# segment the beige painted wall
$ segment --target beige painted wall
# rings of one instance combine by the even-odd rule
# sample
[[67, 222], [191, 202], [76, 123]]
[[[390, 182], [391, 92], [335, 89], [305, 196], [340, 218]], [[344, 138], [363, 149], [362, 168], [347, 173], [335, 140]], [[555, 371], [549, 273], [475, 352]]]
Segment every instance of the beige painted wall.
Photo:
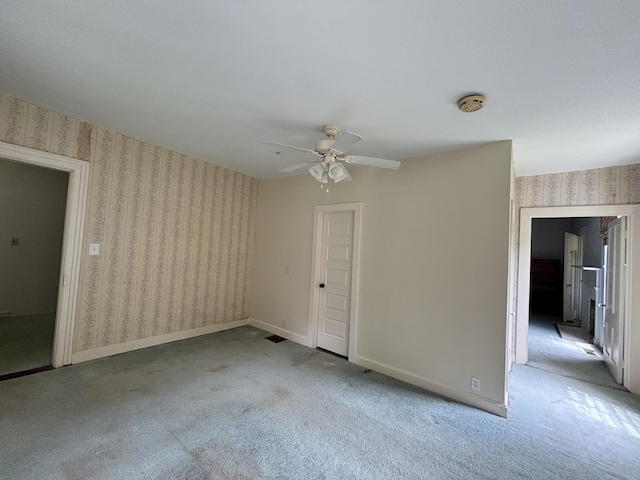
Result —
[[[260, 188], [251, 317], [280, 328], [285, 319], [290, 331], [307, 336], [313, 213], [313, 206], [335, 203], [358, 202], [363, 203], [359, 304], [356, 355], [464, 393], [471, 393], [471, 377], [480, 378], [482, 387], [480, 396], [497, 403], [504, 403], [505, 381], [505, 352], [508, 273], [509, 214], [511, 179], [511, 141], [405, 160], [398, 171], [352, 166], [353, 183], [330, 185], [330, 193], [324, 193], [310, 175], [260, 181]], [[290, 275], [284, 274], [287, 264], [290, 268]]]
[[[74, 352], [247, 318], [249, 311], [258, 181], [241, 174], [115, 133], [6, 95], [0, 95], [0, 141], [21, 145], [90, 162], [89, 194], [80, 277], [80, 288], [74, 339]], [[88, 243], [100, 243], [100, 256], [88, 256]]]
[[[0, 159], [0, 266], [0, 311], [10, 311], [12, 317], [55, 312], [57, 307], [57, 295], [59, 279], [68, 177], [68, 173]], [[10, 246], [11, 237], [19, 237], [19, 246]]]

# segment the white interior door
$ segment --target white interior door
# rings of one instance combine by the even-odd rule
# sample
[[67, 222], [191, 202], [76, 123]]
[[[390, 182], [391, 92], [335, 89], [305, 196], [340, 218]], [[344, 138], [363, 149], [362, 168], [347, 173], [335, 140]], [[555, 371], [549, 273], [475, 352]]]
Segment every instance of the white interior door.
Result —
[[320, 288], [317, 329], [317, 346], [340, 355], [348, 356], [352, 269], [353, 257], [354, 212], [327, 213], [323, 215], [319, 288]]
[[605, 362], [618, 383], [622, 383], [623, 365], [622, 367], [623, 353], [624, 319], [626, 271], [626, 217], [620, 217], [608, 224], [606, 271], [604, 330], [603, 353]]
[[564, 259], [564, 263], [563, 267], [564, 271], [563, 296], [563, 322], [571, 321], [576, 319], [576, 297], [575, 293], [578, 287], [576, 275], [577, 269], [571, 266], [576, 265], [579, 242], [579, 236], [565, 231]]

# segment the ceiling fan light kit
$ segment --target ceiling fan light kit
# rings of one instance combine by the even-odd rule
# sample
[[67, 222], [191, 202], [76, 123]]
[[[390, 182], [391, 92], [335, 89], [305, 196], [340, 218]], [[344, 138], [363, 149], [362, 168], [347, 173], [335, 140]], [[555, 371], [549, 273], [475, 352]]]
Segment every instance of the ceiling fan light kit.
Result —
[[346, 169], [343, 165], [335, 163], [329, 164], [328, 175], [336, 183], [346, 179], [348, 175], [346, 172]]
[[328, 183], [328, 176], [325, 171], [325, 166], [321, 163], [317, 163], [310, 168], [309, 171], [314, 178], [321, 183]]
[[330, 178], [336, 183], [341, 181], [348, 182], [352, 179], [344, 164], [359, 164], [391, 169], [397, 169], [400, 165], [399, 161], [370, 157], [365, 157], [346, 155], [347, 150], [364, 138], [352, 132], [346, 131], [336, 138], [339, 132], [339, 127], [332, 125], [325, 125], [323, 131], [327, 137], [316, 142], [314, 150], [283, 144], [271, 142], [264, 142], [265, 144], [292, 149], [313, 155], [315, 158], [311, 160], [280, 169], [282, 173], [289, 172], [308, 167], [310, 162], [314, 164], [308, 169], [310, 173], [321, 185], [328, 183]]

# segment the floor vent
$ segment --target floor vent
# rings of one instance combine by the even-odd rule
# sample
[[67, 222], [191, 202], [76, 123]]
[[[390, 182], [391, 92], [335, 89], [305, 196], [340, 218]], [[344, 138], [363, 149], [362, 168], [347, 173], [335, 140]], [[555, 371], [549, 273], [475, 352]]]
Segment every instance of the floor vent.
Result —
[[279, 343], [286, 340], [287, 339], [277, 335], [271, 335], [273, 336], [265, 337], [265, 338], [270, 341], [275, 343]]

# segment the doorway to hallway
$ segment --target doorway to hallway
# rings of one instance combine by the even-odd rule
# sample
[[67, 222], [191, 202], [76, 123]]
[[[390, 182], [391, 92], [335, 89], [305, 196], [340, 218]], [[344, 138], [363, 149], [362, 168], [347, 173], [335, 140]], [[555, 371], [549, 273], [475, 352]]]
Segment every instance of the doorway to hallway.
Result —
[[622, 385], [632, 392], [640, 394], [640, 358], [637, 347], [640, 340], [635, 329], [640, 325], [640, 310], [634, 305], [640, 298], [640, 279], [636, 277], [640, 270], [640, 257], [635, 252], [635, 238], [640, 237], [640, 205], [598, 205], [600, 206], [564, 207], [522, 208], [520, 212], [520, 237], [519, 241], [515, 351], [516, 364], [527, 364], [529, 354], [528, 343], [531, 272], [531, 234], [532, 220], [538, 218], [627, 216], [627, 226], [624, 267], [625, 271], [623, 287], [620, 289], [625, 299], [619, 331], [622, 335], [619, 344], [619, 357], [622, 374]]
[[[619, 220], [614, 217], [559, 217], [555, 218], [533, 218], [531, 233], [530, 313], [528, 346], [529, 352], [528, 365], [572, 378], [576, 378], [601, 385], [616, 385], [621, 382], [621, 378], [615, 378], [606, 367], [602, 347], [606, 347], [603, 320], [605, 313], [605, 271], [607, 262], [608, 224]], [[612, 275], [607, 284], [616, 284], [621, 280]], [[616, 272], [619, 278], [625, 272]]]

